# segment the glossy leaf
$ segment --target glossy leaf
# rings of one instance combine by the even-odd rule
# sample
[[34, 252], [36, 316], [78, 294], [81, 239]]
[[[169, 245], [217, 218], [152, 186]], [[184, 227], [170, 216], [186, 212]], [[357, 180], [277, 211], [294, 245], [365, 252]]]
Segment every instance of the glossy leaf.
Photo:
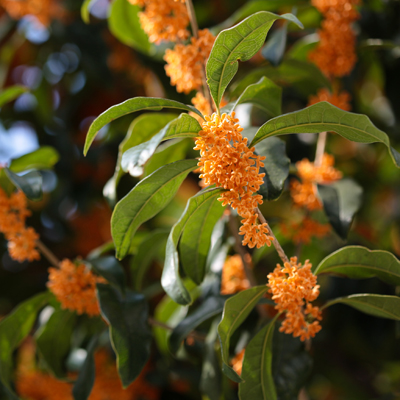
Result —
[[363, 191], [361, 186], [351, 179], [343, 179], [328, 185], [318, 185], [318, 192], [323, 204], [325, 212], [331, 224], [334, 229], [342, 239], [346, 239], [354, 216], [361, 206], [362, 202], [362, 197]]
[[143, 167], [150, 158], [152, 157], [158, 146], [163, 140], [180, 137], [195, 137], [202, 128], [196, 119], [186, 114], [181, 114], [181, 116], [167, 124], [160, 132], [147, 141], [129, 149], [122, 154], [121, 166], [123, 170], [133, 176], [141, 176], [143, 173]]
[[154, 216], [166, 206], [171, 201], [179, 187], [188, 174], [197, 167], [197, 160], [182, 160], [162, 167], [141, 181], [122, 199], [118, 203], [115, 208], [112, 216], [111, 225], [112, 234], [116, 249], [116, 255], [118, 259], [122, 259], [128, 254], [130, 247], [130, 243], [137, 229], [140, 225]]
[[147, 361], [150, 355], [150, 348], [152, 337], [147, 321], [148, 317], [148, 305], [143, 295], [132, 292], [127, 292], [124, 296], [110, 285], [98, 284], [97, 287], [101, 313], [110, 326], [110, 337], [112, 345], [117, 357], [117, 367], [123, 386], [126, 387], [135, 380], [140, 373]]
[[42, 196], [42, 184], [43, 180], [41, 174], [37, 171], [30, 171], [22, 175], [18, 175], [14, 173], [7, 168], [5, 170], [7, 175], [12, 183], [18, 188], [23, 191], [27, 198], [34, 201], [41, 200]]
[[13, 391], [10, 384], [13, 367], [13, 352], [29, 334], [36, 320], [38, 311], [45, 306], [53, 297], [50, 292], [46, 292], [37, 295], [22, 303], [10, 314], [0, 321], [0, 384], [1, 388], [8, 398], [14, 400], [19, 400], [19, 397]]
[[379, 250], [370, 250], [361, 246], [347, 246], [336, 251], [325, 258], [314, 270], [314, 274], [318, 275], [322, 273], [335, 275], [355, 279], [362, 279], [376, 277], [389, 284], [396, 285], [400, 285], [400, 261], [390, 252]]
[[215, 42], [209, 57], [206, 68], [208, 85], [215, 104], [219, 105], [226, 88], [238, 70], [238, 60], [246, 61], [255, 55], [264, 43], [266, 36], [274, 21], [280, 19], [291, 21], [302, 27], [301, 23], [293, 14], [285, 14], [280, 16], [267, 12], [261, 11], [247, 18], [237, 25], [220, 33]]
[[48, 146], [43, 146], [36, 150], [20, 157], [12, 160], [9, 168], [12, 172], [17, 173], [32, 169], [50, 169], [57, 163], [59, 159], [59, 155], [57, 151], [52, 147]]
[[38, 350], [45, 362], [47, 366], [56, 377], [61, 378], [65, 377], [65, 372], [64, 363], [70, 350], [71, 344], [71, 338], [76, 320], [76, 314], [68, 310], [55, 310], [47, 322], [36, 334], [36, 345]]
[[136, 97], [111, 107], [94, 120], [89, 128], [86, 139], [84, 150], [84, 154], [86, 155], [98, 131], [112, 121], [123, 116], [134, 112], [146, 110], [150, 111], [159, 111], [164, 108], [168, 108], [191, 111], [202, 117], [202, 114], [195, 107], [172, 100], [159, 98], [143, 97]]
[[90, 263], [95, 271], [101, 276], [106, 279], [109, 283], [113, 284], [122, 289], [126, 286], [124, 269], [120, 263], [112, 256], [108, 256], [90, 260]]
[[177, 248], [179, 240], [189, 221], [193, 214], [198, 210], [204, 207], [208, 207], [210, 203], [214, 202], [217, 195], [221, 193], [221, 189], [210, 189], [212, 190], [201, 191], [190, 199], [180, 219], [173, 227], [170, 233], [167, 243], [165, 260], [161, 283], [167, 294], [178, 303], [184, 305], [190, 304], [192, 300], [190, 295], [181, 278], [179, 272], [179, 258]]
[[285, 53], [287, 37], [287, 23], [284, 23], [281, 27], [277, 28], [271, 35], [266, 44], [261, 51], [262, 56], [267, 60], [274, 66], [278, 66], [281, 62]]
[[248, 344], [246, 347], [243, 363], [242, 373], [241, 377], [243, 381], [239, 385], [239, 396], [240, 400], [252, 400], [256, 399], [263, 400], [277, 400], [277, 395], [273, 379], [272, 372], [273, 335], [274, 333], [275, 321], [272, 321], [263, 328], [256, 335]]
[[251, 146], [252, 146], [269, 137], [286, 134], [299, 133], [318, 133], [328, 131], [335, 132], [349, 140], [362, 143], [370, 143], [379, 142], [385, 144], [388, 148], [392, 158], [397, 167], [400, 168], [400, 154], [390, 146], [389, 138], [385, 133], [374, 126], [367, 116], [344, 111], [326, 102], [320, 102], [304, 109], [277, 117], [270, 120], [260, 128], [253, 140]]
[[256, 153], [261, 156], [265, 156], [267, 158], [263, 162], [265, 166], [260, 168], [260, 173], [265, 173], [263, 185], [260, 188], [259, 193], [262, 194], [263, 198], [269, 201], [279, 198], [283, 190], [285, 182], [289, 174], [290, 160], [286, 155], [286, 143], [279, 139], [273, 137], [258, 143], [255, 147]]
[[12, 101], [19, 97], [21, 95], [25, 93], [30, 90], [28, 88], [20, 85], [14, 85], [16, 86], [12, 86], [5, 89], [0, 92], [0, 107], [2, 107], [7, 103]]
[[370, 294], [355, 294], [349, 296], [335, 299], [328, 302], [323, 308], [339, 303], [347, 305], [365, 313], [378, 317], [396, 320], [400, 320], [400, 297], [394, 296]]
[[236, 382], [241, 382], [242, 380], [238, 374], [229, 366], [229, 356], [230, 340], [232, 335], [244, 321], [259, 301], [268, 290], [268, 286], [257, 286], [238, 293], [226, 301], [222, 320], [218, 328], [219, 337], [221, 344], [223, 367], [223, 371], [228, 377]]

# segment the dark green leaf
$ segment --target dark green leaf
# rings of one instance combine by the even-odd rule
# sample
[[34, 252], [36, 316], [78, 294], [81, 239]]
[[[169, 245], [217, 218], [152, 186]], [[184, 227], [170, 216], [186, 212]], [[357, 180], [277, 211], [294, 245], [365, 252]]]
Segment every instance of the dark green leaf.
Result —
[[37, 171], [31, 171], [22, 175], [18, 175], [12, 172], [7, 168], [5, 170], [7, 175], [13, 184], [18, 188], [24, 192], [28, 199], [36, 201], [41, 200], [42, 196], [42, 178], [41, 174]]
[[274, 66], [278, 66], [281, 62], [285, 53], [287, 37], [287, 23], [284, 23], [281, 27], [277, 28], [271, 35], [266, 44], [261, 51], [262, 56], [267, 60]]
[[221, 297], [209, 297], [191, 314], [180, 322], [176, 327], [171, 334], [169, 341], [171, 352], [176, 353], [180, 346], [182, 341], [198, 326], [205, 321], [214, 316], [222, 312], [225, 302], [225, 298]]
[[314, 274], [326, 273], [354, 279], [362, 279], [376, 277], [389, 284], [396, 285], [400, 285], [400, 261], [390, 252], [378, 250], [370, 250], [364, 247], [358, 246], [349, 246], [338, 250], [325, 258], [314, 270]]
[[285, 14], [280, 16], [267, 12], [261, 11], [247, 18], [237, 25], [220, 33], [215, 42], [209, 57], [206, 68], [208, 85], [212, 96], [216, 105], [219, 105], [226, 88], [238, 70], [238, 60], [246, 61], [253, 57], [261, 47], [270, 28], [275, 20], [282, 19], [296, 23], [299, 27], [303, 27], [301, 23], [293, 14]]
[[0, 107], [3, 107], [5, 104], [14, 100], [24, 93], [25, 93], [30, 90], [26, 87], [19, 85], [14, 85], [16, 86], [12, 86], [5, 89], [0, 92]]
[[52, 147], [48, 146], [44, 146], [28, 154], [22, 156], [16, 159], [12, 160], [9, 168], [12, 172], [17, 173], [32, 169], [50, 169], [57, 163], [59, 159], [59, 155], [57, 151]]
[[359, 209], [362, 203], [362, 196], [363, 190], [356, 182], [351, 179], [343, 179], [328, 185], [318, 185], [318, 192], [323, 204], [325, 212], [331, 224], [334, 229], [342, 239], [346, 239], [354, 216]]
[[202, 117], [202, 115], [195, 107], [172, 100], [159, 98], [143, 97], [136, 97], [111, 107], [94, 120], [89, 128], [84, 148], [84, 154], [86, 155], [98, 131], [112, 121], [125, 115], [135, 112], [145, 110], [159, 111], [164, 108], [168, 108], [191, 111]]
[[147, 361], [150, 355], [150, 348], [152, 337], [147, 321], [148, 317], [148, 305], [143, 295], [132, 292], [127, 292], [123, 297], [120, 292], [109, 285], [98, 284], [97, 286], [100, 305], [102, 315], [107, 321], [110, 326], [110, 336], [112, 345], [117, 357], [117, 367], [123, 386], [126, 387], [135, 380], [140, 373]]
[[242, 380], [237, 374], [229, 365], [229, 355], [230, 341], [231, 337], [248, 316], [258, 302], [268, 290], [268, 286], [258, 286], [240, 292], [227, 300], [225, 304], [223, 316], [221, 323], [219, 324], [218, 331], [219, 337], [221, 344], [223, 367], [223, 371], [228, 377], [236, 382], [241, 382]]
[[272, 356], [273, 346], [272, 348], [275, 321], [272, 321], [261, 330], [249, 343], [246, 347], [243, 363], [242, 373], [241, 377], [243, 381], [239, 385], [239, 396], [240, 400], [252, 400], [256, 399], [263, 400], [277, 400], [277, 396], [272, 374]]
[[269, 139], [259, 143], [255, 147], [256, 153], [261, 156], [265, 156], [267, 158], [263, 162], [265, 166], [260, 168], [260, 173], [265, 173], [263, 185], [260, 188], [259, 193], [263, 195], [264, 199], [270, 201], [279, 198], [283, 190], [285, 182], [289, 174], [290, 160], [286, 155], [286, 143], [277, 138], [269, 138]]
[[36, 334], [36, 345], [39, 352], [43, 358], [47, 366], [56, 377], [61, 378], [65, 378], [65, 370], [64, 363], [70, 350], [72, 333], [76, 322], [76, 314], [71, 312], [68, 310], [55, 310], [47, 322]]
[[378, 317], [396, 320], [400, 320], [400, 297], [394, 296], [370, 294], [355, 294], [349, 296], [335, 299], [328, 302], [323, 308], [325, 308], [337, 303], [345, 304], [357, 309], [365, 313]]
[[381, 142], [387, 146], [393, 160], [398, 168], [400, 168], [400, 154], [390, 146], [389, 138], [384, 132], [376, 128], [367, 116], [344, 111], [326, 102], [320, 102], [305, 109], [280, 116], [272, 119], [262, 126], [256, 135], [251, 145], [252, 146], [269, 137], [286, 134], [299, 133], [317, 133], [329, 131], [335, 132], [349, 140], [362, 143], [368, 143]]
[[116, 248], [116, 255], [118, 259], [124, 258], [129, 252], [131, 241], [137, 229], [141, 224], [154, 216], [166, 206], [172, 199], [186, 176], [197, 167], [197, 160], [182, 160], [162, 167], [138, 183], [124, 198], [119, 201], [114, 210], [112, 217], [111, 224], [112, 234]]
[[17, 348], [30, 332], [36, 320], [37, 314], [53, 297], [50, 292], [46, 292], [37, 295], [30, 299], [22, 303], [8, 316], [1, 320], [0, 325], [0, 383], [3, 390], [10, 400], [19, 400], [18, 396], [14, 393], [10, 385], [13, 368], [13, 351]]
[[101, 276], [105, 278], [109, 283], [113, 284], [122, 289], [126, 287], [125, 277], [125, 273], [123, 268], [121, 264], [112, 256], [106, 256], [108, 257], [103, 257], [95, 259], [90, 260], [90, 264], [92, 265], [94, 270]]
[[192, 300], [191, 297], [182, 280], [179, 273], [179, 258], [177, 248], [179, 240], [193, 214], [198, 210], [204, 207], [208, 208], [209, 203], [214, 203], [216, 196], [221, 193], [221, 189], [210, 189], [212, 190], [201, 191], [190, 199], [181, 217], [171, 230], [167, 243], [165, 261], [161, 282], [162, 285], [167, 294], [178, 303], [183, 305], [190, 304]]

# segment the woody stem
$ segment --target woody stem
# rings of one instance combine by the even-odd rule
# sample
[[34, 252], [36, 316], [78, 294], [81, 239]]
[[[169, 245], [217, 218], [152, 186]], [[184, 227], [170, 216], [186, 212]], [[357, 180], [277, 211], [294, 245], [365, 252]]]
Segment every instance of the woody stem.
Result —
[[39, 250], [46, 259], [56, 268], [60, 267], [59, 266], [60, 261], [58, 259], [54, 254], [41, 240], [37, 240], [36, 243], [36, 245]]
[[279, 256], [284, 263], [289, 261], [289, 260], [284, 251], [278, 240], [276, 238], [273, 232], [262, 213], [261, 212], [258, 207], [255, 210], [258, 216], [258, 218], [262, 224], [266, 224], [268, 231], [269, 229], [269, 234], [273, 239], [272, 243], [274, 246]]
[[314, 164], [317, 167], [321, 166], [324, 152], [325, 152], [326, 141], [327, 137], [327, 132], [321, 132], [318, 137], [318, 139], [316, 153]]

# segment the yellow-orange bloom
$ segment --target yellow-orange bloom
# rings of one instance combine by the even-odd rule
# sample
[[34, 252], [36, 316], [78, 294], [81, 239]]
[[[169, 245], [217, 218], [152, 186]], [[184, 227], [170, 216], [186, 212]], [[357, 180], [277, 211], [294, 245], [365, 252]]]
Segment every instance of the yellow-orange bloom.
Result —
[[295, 244], [301, 243], [306, 244], [310, 243], [312, 237], [321, 238], [325, 236], [330, 232], [331, 228], [329, 224], [321, 224], [314, 220], [309, 217], [305, 217], [302, 222], [296, 223], [292, 223], [289, 225], [282, 224], [281, 227], [282, 233], [287, 237], [292, 239]]
[[345, 111], [351, 111], [350, 98], [351, 100], [350, 94], [345, 91], [339, 92], [341, 93], [336, 92], [330, 93], [328, 89], [322, 87], [315, 96], [310, 96], [308, 104], [309, 106], [315, 104], [319, 102], [324, 101], [328, 102], [337, 107]]
[[75, 311], [79, 314], [85, 313], [92, 317], [100, 314], [99, 304], [96, 295], [96, 283], [107, 283], [104, 279], [95, 275], [82, 263], [75, 264], [66, 258], [60, 264], [59, 269], [53, 268], [49, 268], [49, 280], [47, 284], [48, 288], [56, 297], [61, 304], [62, 308]]
[[239, 375], [241, 375], [242, 371], [243, 362], [245, 351], [245, 349], [242, 349], [239, 353], [235, 355], [235, 356], [231, 361], [232, 368], [233, 368], [235, 372]]
[[239, 255], [235, 255], [228, 258], [225, 262], [222, 270], [221, 287], [221, 294], [233, 294], [246, 289], [250, 288], [250, 283], [246, 277], [242, 260]]
[[31, 262], [40, 259], [40, 255], [36, 248], [36, 241], [40, 238], [33, 228], [29, 227], [27, 228], [23, 228], [17, 233], [13, 235], [9, 238], [8, 245], [8, 250], [11, 257], [12, 258], [17, 261], [22, 262], [26, 260]]
[[[171, 79], [171, 85], [176, 85], [178, 92], [183, 92], [187, 94], [193, 90], [199, 90], [202, 86], [203, 70], [208, 58], [215, 40], [215, 38], [208, 29], [199, 30], [199, 38], [192, 37], [189, 45], [177, 44], [173, 50], [167, 48], [164, 59], [167, 63], [165, 67], [166, 73]], [[204, 115], [211, 115], [209, 113]]]
[[321, 312], [318, 307], [313, 307], [310, 303], [318, 297], [319, 293], [319, 285], [317, 285], [317, 279], [311, 270], [312, 265], [307, 259], [305, 264], [297, 263], [297, 257], [292, 257], [289, 262], [285, 262], [283, 268], [279, 263], [274, 271], [268, 275], [268, 285], [272, 294], [272, 298], [276, 304], [275, 308], [280, 312], [285, 312], [285, 318], [280, 328], [280, 331], [298, 337], [303, 341], [312, 337], [321, 329], [319, 322], [322, 319]]
[[256, 246], [259, 248], [265, 245], [270, 246], [273, 239], [270, 235], [267, 225], [258, 223], [255, 211], [256, 207], [263, 202], [261, 195], [255, 194], [263, 183], [263, 178], [265, 174], [259, 173], [259, 168], [263, 166], [262, 160], [266, 158], [254, 154], [254, 147], [249, 149], [247, 145], [247, 138], [243, 138], [241, 133], [243, 129], [239, 125], [234, 113], [230, 116], [226, 114], [219, 115], [215, 113], [211, 116], [206, 116], [202, 126], [203, 130], [199, 132], [200, 137], [197, 138], [195, 150], [200, 150], [200, 159], [198, 164], [201, 172], [200, 178], [203, 178], [206, 186], [214, 184], [226, 190], [219, 199], [225, 207], [228, 203], [233, 209], [237, 209], [238, 214], [243, 218], [239, 234], [244, 235], [242, 244], [252, 248]]

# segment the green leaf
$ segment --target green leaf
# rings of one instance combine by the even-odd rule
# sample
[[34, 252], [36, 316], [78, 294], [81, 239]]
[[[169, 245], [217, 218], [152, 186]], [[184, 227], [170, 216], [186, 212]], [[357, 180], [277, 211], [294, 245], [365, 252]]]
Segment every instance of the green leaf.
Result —
[[275, 200], [279, 198], [283, 190], [285, 182], [289, 174], [290, 160], [286, 155], [286, 143], [279, 139], [273, 137], [259, 143], [255, 147], [256, 154], [267, 157], [262, 161], [265, 166], [260, 168], [260, 173], [265, 173], [263, 185], [260, 188], [259, 193], [262, 194], [263, 198], [269, 201]]
[[93, 387], [95, 380], [95, 367], [94, 352], [96, 348], [98, 339], [95, 335], [91, 340], [88, 347], [87, 351], [86, 358], [80, 371], [77, 379], [73, 387], [72, 392], [74, 400], [87, 400], [89, 397]]
[[14, 393], [11, 387], [10, 382], [13, 370], [13, 352], [29, 334], [36, 320], [37, 314], [53, 297], [50, 292], [46, 292], [37, 295], [22, 303], [8, 316], [1, 320], [0, 325], [0, 386], [9, 399], [15, 400], [19, 400], [18, 396]]
[[323, 204], [325, 213], [334, 229], [342, 239], [346, 239], [355, 214], [359, 209], [361, 207], [363, 190], [354, 180], [346, 178], [335, 182], [329, 185], [317, 185], [318, 189], [318, 192]]
[[272, 356], [273, 346], [272, 348], [275, 320], [263, 327], [249, 343], [246, 347], [243, 363], [242, 373], [241, 377], [244, 381], [239, 384], [239, 396], [240, 400], [251, 400], [255, 399], [264, 400], [277, 400], [277, 395], [272, 375]]
[[125, 273], [123, 268], [121, 264], [112, 256], [108, 256], [95, 259], [91, 259], [90, 262], [96, 272], [110, 283], [116, 285], [119, 289], [124, 289], [126, 285], [125, 277]]
[[68, 310], [55, 310], [47, 322], [36, 334], [36, 345], [38, 350], [45, 362], [47, 366], [57, 378], [65, 378], [65, 372], [64, 363], [70, 350], [71, 344], [71, 338], [76, 320], [76, 314], [71, 312]]
[[90, 8], [93, 1], [94, 0], [84, 0], [84, 1], [81, 7], [81, 17], [83, 21], [87, 24], [91, 23], [90, 22]]
[[59, 159], [59, 155], [57, 151], [52, 147], [48, 146], [43, 146], [36, 150], [11, 161], [9, 168], [12, 172], [17, 173], [32, 169], [50, 169], [57, 163]]
[[12, 183], [18, 188], [24, 192], [28, 199], [36, 201], [42, 199], [42, 178], [41, 174], [37, 171], [32, 171], [28, 172], [23, 175], [18, 175], [12, 172], [7, 168], [5, 168], [5, 172]]
[[180, 109], [181, 110], [191, 111], [197, 114], [203, 118], [200, 112], [195, 107], [172, 100], [159, 98], [143, 97], [136, 97], [113, 106], [108, 109], [93, 121], [88, 131], [84, 148], [84, 155], [86, 155], [98, 131], [112, 121], [125, 115], [135, 112], [145, 110], [159, 111], [164, 108]]
[[293, 59], [302, 61], [307, 62], [310, 51], [311, 51], [318, 45], [319, 41], [319, 36], [316, 34], [311, 34], [305, 36], [299, 40], [296, 41], [287, 53], [287, 59]]
[[203, 208], [209, 209], [210, 204], [214, 203], [216, 196], [220, 194], [223, 191], [220, 189], [210, 189], [212, 190], [201, 191], [190, 199], [179, 221], [173, 226], [168, 239], [166, 249], [165, 262], [161, 282], [162, 285], [167, 294], [178, 303], [184, 305], [190, 304], [192, 300], [189, 292], [183, 283], [179, 273], [179, 258], [177, 248], [180, 237], [188, 225], [188, 222], [195, 213]]
[[267, 60], [274, 66], [278, 66], [281, 62], [283, 58], [285, 52], [287, 39], [287, 23], [284, 23], [281, 27], [277, 28], [271, 35], [266, 44], [261, 51], [262, 56]]
[[131, 4], [126, 0], [114, 0], [111, 5], [110, 12], [108, 19], [109, 28], [112, 34], [121, 42], [147, 55], [154, 55], [155, 51], [156, 51], [155, 46], [150, 43], [148, 37], [141, 26], [138, 14], [140, 10], [139, 6]]
[[238, 60], [246, 61], [255, 55], [264, 43], [266, 36], [274, 21], [280, 19], [291, 21], [301, 27], [301, 23], [293, 14], [285, 14], [280, 16], [267, 12], [261, 11], [247, 18], [237, 25], [220, 33], [215, 42], [209, 57], [206, 68], [208, 85], [215, 104], [219, 105], [226, 88], [238, 70]]
[[131, 148], [124, 152], [122, 156], [121, 165], [122, 169], [126, 172], [129, 172], [133, 176], [141, 176], [143, 173], [143, 167], [146, 163], [154, 154], [158, 146], [163, 140], [180, 137], [196, 137], [198, 133], [202, 128], [196, 119], [186, 114], [181, 114], [180, 117], [170, 122], [157, 134], [148, 141]]
[[138, 227], [161, 211], [172, 199], [186, 176], [197, 167], [197, 160], [182, 160], [162, 167], [149, 176], [140, 181], [126, 196], [118, 202], [114, 210], [111, 221], [111, 227], [113, 239], [116, 247], [116, 256], [119, 260], [123, 258], [128, 254], [130, 247], [130, 243]]
[[0, 107], [2, 107], [7, 103], [12, 101], [19, 97], [21, 95], [29, 91], [30, 90], [26, 87], [19, 85], [14, 85], [16, 86], [12, 86], [5, 89], [0, 92]]
[[223, 108], [222, 112], [231, 113], [239, 104], [248, 103], [254, 104], [267, 113], [272, 116], [276, 116], [281, 114], [282, 94], [282, 89], [273, 82], [264, 76], [257, 82], [248, 86], [239, 97], [236, 102], [229, 104]]
[[170, 349], [172, 353], [176, 353], [180, 346], [182, 341], [194, 330], [202, 323], [212, 317], [222, 312], [224, 307], [225, 301], [226, 299], [222, 297], [209, 297], [191, 314], [180, 322], [173, 331], [170, 336], [169, 341]]
[[318, 133], [328, 131], [332, 131], [337, 133], [347, 139], [355, 142], [366, 143], [370, 143], [379, 142], [385, 144], [388, 148], [392, 158], [397, 167], [400, 168], [400, 154], [390, 146], [389, 138], [384, 132], [375, 127], [367, 116], [344, 111], [326, 102], [320, 102], [304, 109], [277, 117], [270, 120], [260, 128], [253, 140], [250, 147], [269, 137], [286, 134], [297, 133]]
[[400, 261], [390, 252], [379, 250], [370, 250], [364, 247], [358, 246], [347, 246], [327, 256], [314, 270], [314, 274], [326, 273], [353, 279], [362, 279], [376, 277], [389, 284], [396, 285], [400, 285]]
[[396, 320], [400, 320], [400, 297], [387, 295], [365, 294], [356, 294], [345, 297], [339, 298], [332, 300], [325, 304], [323, 308], [326, 308], [332, 305], [340, 303], [350, 306], [368, 314], [378, 317]]
[[222, 320], [218, 328], [218, 332], [221, 344], [223, 367], [223, 371], [228, 377], [236, 382], [241, 382], [242, 380], [238, 374], [229, 366], [229, 357], [230, 339], [233, 334], [245, 320], [258, 302], [268, 290], [268, 286], [257, 286], [252, 288], [242, 291], [230, 298], [226, 301]]
[[147, 321], [148, 317], [148, 305], [143, 295], [132, 292], [127, 292], [123, 297], [120, 292], [109, 285], [97, 284], [98, 294], [102, 316], [107, 321], [110, 326], [110, 336], [112, 345], [117, 357], [117, 367], [122, 383], [125, 388], [136, 379], [147, 362], [150, 355], [150, 349], [152, 337]]

